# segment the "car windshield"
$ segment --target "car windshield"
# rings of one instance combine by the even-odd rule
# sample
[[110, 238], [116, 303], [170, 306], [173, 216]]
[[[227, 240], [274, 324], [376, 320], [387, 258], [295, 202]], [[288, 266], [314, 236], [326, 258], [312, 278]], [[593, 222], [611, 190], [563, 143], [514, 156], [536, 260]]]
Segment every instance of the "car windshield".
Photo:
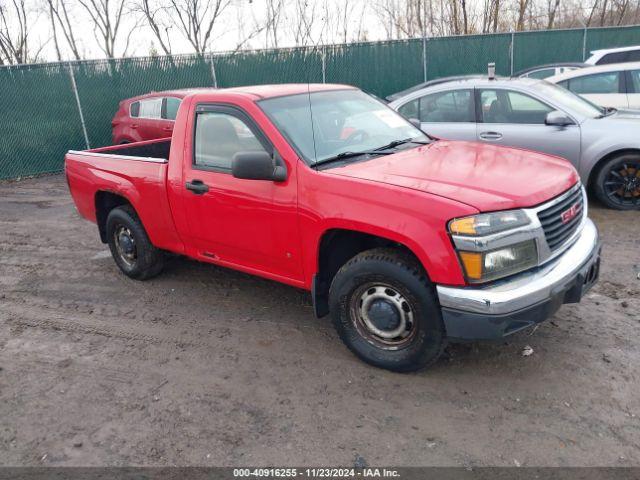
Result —
[[346, 89], [299, 94], [268, 99], [260, 101], [259, 105], [295, 148], [300, 156], [311, 165], [328, 162], [334, 159], [350, 158], [370, 154], [382, 154], [382, 151], [395, 148], [407, 148], [399, 146], [428, 142], [429, 138], [400, 115], [366, 93], [353, 89]]
[[535, 90], [539, 92], [541, 96], [555, 102], [559, 105], [575, 112], [583, 116], [591, 118], [597, 118], [606, 113], [605, 109], [597, 106], [580, 96], [558, 85], [544, 81], [540, 81], [534, 86]]

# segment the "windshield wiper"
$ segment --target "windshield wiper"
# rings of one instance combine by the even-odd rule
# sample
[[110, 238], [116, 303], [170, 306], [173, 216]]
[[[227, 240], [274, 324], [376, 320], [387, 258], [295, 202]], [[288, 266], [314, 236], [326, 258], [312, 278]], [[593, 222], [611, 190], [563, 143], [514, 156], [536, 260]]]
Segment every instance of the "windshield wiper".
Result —
[[375, 149], [375, 151], [379, 151], [391, 149], [404, 144], [409, 143], [423, 144], [422, 145], [428, 144], [428, 142], [419, 141], [415, 140], [412, 138], [407, 138], [405, 139], [399, 140], [395, 140], [387, 144]]
[[342, 152], [334, 156], [320, 160], [316, 161], [314, 164], [314, 166], [330, 163], [336, 161], [354, 157], [366, 155], [386, 155], [387, 153], [382, 151], [374, 150], [368, 151], [362, 151], [358, 152], [348, 151]]
[[320, 165], [359, 156], [368, 155], [387, 155], [391, 153], [386, 151], [403, 144], [409, 143], [413, 143], [425, 145], [430, 142], [417, 141], [412, 138], [406, 138], [408, 139], [396, 140], [373, 150], [369, 150], [357, 152], [349, 151], [342, 152], [334, 156], [325, 159], [319, 160], [314, 163], [314, 166]]

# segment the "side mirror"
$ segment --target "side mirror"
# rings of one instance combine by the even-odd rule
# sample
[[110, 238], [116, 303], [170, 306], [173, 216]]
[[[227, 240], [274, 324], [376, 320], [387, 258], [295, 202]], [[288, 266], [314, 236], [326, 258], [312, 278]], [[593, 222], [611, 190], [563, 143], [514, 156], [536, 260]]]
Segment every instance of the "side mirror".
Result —
[[269, 153], [262, 151], [256, 152], [239, 152], [234, 155], [232, 162], [232, 175], [237, 178], [255, 180], [269, 180], [279, 182], [286, 180], [287, 173], [285, 166], [276, 165], [273, 159]]
[[412, 125], [420, 130], [421, 130], [421, 123], [419, 119], [415, 118], [409, 118], [408, 120]]
[[545, 125], [564, 127], [563, 126], [571, 125], [574, 123], [569, 116], [562, 112], [555, 110], [548, 113], [545, 119]]

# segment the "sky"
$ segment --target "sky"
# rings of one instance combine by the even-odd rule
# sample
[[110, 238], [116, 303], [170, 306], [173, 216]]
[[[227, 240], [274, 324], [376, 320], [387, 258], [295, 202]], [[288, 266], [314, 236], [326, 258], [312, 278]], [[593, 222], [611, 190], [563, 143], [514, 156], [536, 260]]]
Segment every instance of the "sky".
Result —
[[[265, 17], [265, 0], [232, 0], [232, 5], [227, 10], [223, 18], [214, 28], [210, 50], [217, 51], [235, 50], [243, 37], [243, 33], [251, 31], [255, 21]], [[163, 54], [149, 27], [135, 17], [141, 16], [130, 10], [123, 21], [116, 46], [116, 56], [122, 56], [125, 48], [126, 38], [130, 33], [130, 41], [125, 56], [146, 56], [156, 50], [158, 54]], [[84, 59], [104, 58], [104, 54], [100, 49], [96, 40], [90, 18], [76, 0], [66, 0], [74, 3], [71, 13], [75, 27], [74, 32]], [[32, 13], [37, 19], [31, 41], [33, 47], [41, 44], [45, 45], [39, 56], [38, 61], [57, 61], [48, 13], [36, 3], [45, 4], [44, 0], [32, 0]], [[355, 33], [360, 28], [367, 31], [367, 40], [376, 40], [384, 38], [385, 34], [371, 6], [371, 0], [350, 0], [354, 6], [353, 13], [349, 18], [350, 30]], [[315, 21], [312, 35], [317, 39], [324, 38], [320, 43], [330, 43], [337, 42], [336, 36], [327, 31], [321, 31], [320, 24], [323, 17], [322, 9], [324, 5], [331, 9], [336, 3], [345, 0], [308, 0], [316, 5]], [[169, 29], [171, 41], [172, 53], [193, 53], [193, 48], [176, 27]], [[278, 47], [295, 46], [295, 41], [291, 21], [285, 18], [279, 30]], [[263, 48], [267, 46], [265, 33], [256, 36], [243, 45], [243, 48]], [[58, 29], [58, 37], [64, 59], [71, 59], [71, 54], [64, 41], [62, 34]], [[285, 9], [285, 15], [294, 16], [293, 2]], [[348, 37], [349, 42], [357, 39]], [[337, 29], [337, 25], [332, 26]]]

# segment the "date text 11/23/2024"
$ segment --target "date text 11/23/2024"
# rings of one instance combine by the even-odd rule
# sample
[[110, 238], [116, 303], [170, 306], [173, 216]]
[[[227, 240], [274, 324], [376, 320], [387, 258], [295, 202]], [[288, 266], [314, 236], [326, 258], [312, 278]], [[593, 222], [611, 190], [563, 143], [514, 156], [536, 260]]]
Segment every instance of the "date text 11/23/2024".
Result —
[[245, 469], [234, 469], [233, 474], [234, 478], [248, 478], [252, 477], [271, 478], [357, 478], [400, 478], [400, 474], [397, 469], [377, 468], [287, 468], [247, 468]]

